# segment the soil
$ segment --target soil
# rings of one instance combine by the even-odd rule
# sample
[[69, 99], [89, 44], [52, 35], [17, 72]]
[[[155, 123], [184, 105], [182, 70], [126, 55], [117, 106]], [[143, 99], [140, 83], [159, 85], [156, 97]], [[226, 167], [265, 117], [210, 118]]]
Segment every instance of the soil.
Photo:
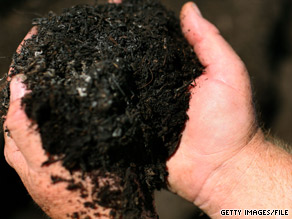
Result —
[[[153, 190], [165, 187], [167, 174], [165, 162], [176, 150], [185, 122], [188, 118], [186, 112], [189, 106], [190, 93], [189, 89], [195, 78], [201, 74], [202, 68], [191, 48], [182, 36], [178, 19], [156, 0], [124, 0], [122, 4], [80, 5], [67, 9], [59, 16], [50, 11], [48, 17], [34, 19], [33, 24], [38, 27], [38, 34], [25, 42], [20, 54], [14, 54], [12, 75], [23, 73], [26, 77], [25, 84], [31, 92], [24, 97], [22, 101], [27, 116], [35, 122], [41, 135], [43, 146], [49, 157], [43, 165], [49, 165], [53, 162], [61, 161], [64, 167], [73, 173], [80, 170], [84, 176], [90, 176], [94, 185], [92, 194], [88, 194], [80, 183], [57, 176], [52, 176], [52, 183], [67, 182], [70, 190], [80, 189], [82, 198], [91, 195], [93, 199], [92, 203], [84, 202], [85, 207], [94, 208], [98, 205], [113, 208], [112, 217], [134, 218], [157, 217], [153, 204]], [[2, 96], [3, 102], [1, 111], [5, 113], [9, 105], [9, 83]], [[78, 218], [83, 214], [76, 212], [69, 217]]]

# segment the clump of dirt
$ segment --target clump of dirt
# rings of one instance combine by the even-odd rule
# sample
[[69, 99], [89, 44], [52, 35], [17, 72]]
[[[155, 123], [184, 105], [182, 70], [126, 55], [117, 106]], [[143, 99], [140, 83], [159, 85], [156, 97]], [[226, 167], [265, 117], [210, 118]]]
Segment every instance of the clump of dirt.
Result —
[[[38, 34], [25, 41], [20, 53], [14, 55], [12, 75], [23, 74], [27, 77], [24, 82], [30, 91], [22, 100], [27, 116], [37, 123], [42, 140], [43, 147], [50, 157], [44, 166], [61, 159], [64, 167], [72, 172], [79, 171], [91, 177], [94, 188], [92, 193], [93, 203], [84, 202], [84, 206], [93, 208], [97, 204], [115, 209], [117, 214], [127, 218], [156, 217], [153, 205], [153, 190], [165, 187], [167, 174], [165, 162], [176, 149], [186, 120], [190, 96], [189, 89], [195, 78], [201, 74], [202, 68], [191, 48], [182, 36], [178, 19], [156, 0], [124, 0], [122, 4], [81, 5], [66, 9], [60, 16], [50, 12], [48, 17], [35, 19], [32, 24], [38, 26]], [[68, 189], [84, 189], [73, 181], [69, 184]], [[9, 96], [7, 90], [3, 107], [8, 106]], [[52, 182], [65, 181], [57, 176], [52, 176]], [[100, 183], [99, 177], [107, 178], [109, 183]]]

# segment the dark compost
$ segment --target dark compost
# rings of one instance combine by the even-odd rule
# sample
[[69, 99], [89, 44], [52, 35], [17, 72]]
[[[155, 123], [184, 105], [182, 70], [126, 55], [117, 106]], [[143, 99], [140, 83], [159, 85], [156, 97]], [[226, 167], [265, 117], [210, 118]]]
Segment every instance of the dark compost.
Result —
[[[191, 48], [182, 35], [178, 19], [156, 0], [124, 0], [122, 4], [81, 5], [66, 9], [60, 16], [50, 12], [48, 17], [35, 19], [32, 24], [38, 27], [38, 33], [23, 44], [20, 54], [14, 54], [12, 75], [23, 73], [26, 77], [25, 84], [31, 92], [22, 99], [23, 106], [28, 117], [37, 124], [42, 139], [43, 147], [49, 156], [45, 166], [60, 159], [65, 168], [72, 172], [79, 171], [91, 177], [94, 188], [92, 193], [93, 203], [84, 202], [84, 206], [93, 208], [97, 205], [114, 208], [113, 215], [127, 218], [156, 217], [153, 205], [153, 191], [166, 186], [167, 171], [165, 166], [166, 160], [176, 151], [187, 116], [186, 112], [189, 106], [191, 82], [202, 73], [202, 68]], [[2, 113], [8, 108], [9, 90], [8, 85], [4, 90]], [[98, 183], [100, 177], [117, 179], [116, 183]], [[81, 189], [72, 182], [67, 189]], [[53, 183], [61, 179], [56, 176], [52, 176]], [[79, 216], [77, 211], [72, 217]]]

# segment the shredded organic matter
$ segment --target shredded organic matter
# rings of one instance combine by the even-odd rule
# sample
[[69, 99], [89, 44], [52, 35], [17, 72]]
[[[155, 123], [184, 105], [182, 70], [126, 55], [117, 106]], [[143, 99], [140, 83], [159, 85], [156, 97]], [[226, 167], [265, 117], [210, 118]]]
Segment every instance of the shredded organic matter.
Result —
[[[32, 24], [38, 28], [38, 34], [25, 41], [20, 53], [14, 55], [11, 75], [24, 74], [26, 78], [24, 82], [31, 92], [25, 95], [22, 101], [27, 116], [37, 124], [44, 148], [48, 155], [48, 161], [43, 166], [60, 160], [65, 168], [72, 172], [79, 171], [92, 178], [93, 190], [91, 194], [87, 194], [82, 184], [56, 176], [52, 176], [52, 183], [64, 182], [68, 183], [68, 189], [81, 191], [81, 196], [92, 196], [92, 203], [84, 202], [84, 207], [93, 208], [98, 205], [113, 208], [112, 216], [127, 218], [157, 217], [153, 206], [153, 191], [166, 186], [166, 160], [176, 151], [187, 116], [186, 112], [189, 106], [190, 94], [189, 90], [195, 78], [201, 74], [202, 68], [193, 51], [182, 35], [178, 19], [156, 0], [123, 0], [122, 4], [81, 5], [66, 9], [60, 16], [50, 12], [48, 17], [35, 19]], [[3, 97], [2, 112], [9, 106], [9, 88], [8, 83]], [[79, 218], [81, 212], [76, 212], [69, 217]], [[111, 179], [100, 183], [103, 179]]]

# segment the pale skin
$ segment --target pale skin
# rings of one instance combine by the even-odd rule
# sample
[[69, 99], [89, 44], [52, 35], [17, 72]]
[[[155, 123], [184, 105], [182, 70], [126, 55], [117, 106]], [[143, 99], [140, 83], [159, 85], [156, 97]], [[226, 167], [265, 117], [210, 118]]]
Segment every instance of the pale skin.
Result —
[[[183, 33], [188, 41], [193, 47], [200, 61], [205, 67], [204, 73], [196, 81], [196, 86], [191, 90], [192, 96], [188, 112], [189, 118], [186, 124], [182, 139], [177, 151], [167, 162], [169, 190], [192, 202], [213, 218], [221, 218], [220, 209], [292, 209], [292, 156], [284, 150], [266, 140], [262, 130], [258, 127], [252, 102], [252, 95], [249, 76], [244, 64], [214, 26], [202, 17], [197, 6], [192, 3], [186, 3], [181, 12], [181, 21]], [[58, 163], [45, 167], [41, 167], [42, 162], [46, 161], [47, 157], [41, 145], [40, 135], [29, 127], [31, 123], [20, 106], [21, 97], [27, 92], [21, 81], [21, 77], [13, 77], [11, 84], [11, 101], [5, 124], [10, 131], [11, 138], [5, 135], [5, 156], [8, 163], [16, 170], [30, 194], [46, 213], [53, 218], [66, 218], [66, 214], [82, 210], [83, 206], [78, 202], [80, 193], [66, 190], [66, 183], [60, 183], [53, 185], [50, 178], [51, 174], [61, 173], [65, 176], [71, 175]], [[98, 212], [102, 213], [104, 218], [108, 217], [109, 210], [99, 207]], [[30, 37], [37, 30], [33, 29], [26, 38]]]

